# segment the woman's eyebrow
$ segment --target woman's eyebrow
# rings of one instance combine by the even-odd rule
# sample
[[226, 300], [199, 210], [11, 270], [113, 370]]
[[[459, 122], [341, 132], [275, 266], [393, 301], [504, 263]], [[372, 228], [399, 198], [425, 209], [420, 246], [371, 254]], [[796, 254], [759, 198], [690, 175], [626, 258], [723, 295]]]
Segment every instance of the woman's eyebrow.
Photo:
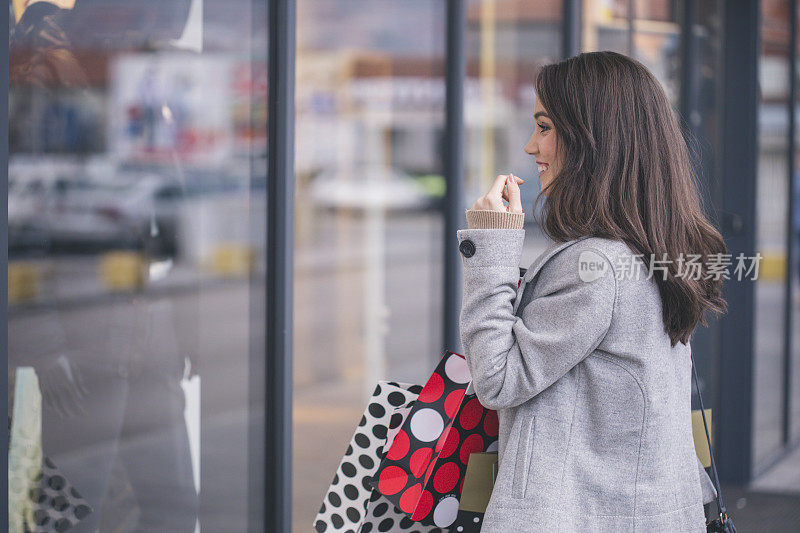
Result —
[[541, 111], [534, 114], [534, 118], [537, 119], [542, 116], [547, 118], [550, 119], [549, 115], [545, 112]]

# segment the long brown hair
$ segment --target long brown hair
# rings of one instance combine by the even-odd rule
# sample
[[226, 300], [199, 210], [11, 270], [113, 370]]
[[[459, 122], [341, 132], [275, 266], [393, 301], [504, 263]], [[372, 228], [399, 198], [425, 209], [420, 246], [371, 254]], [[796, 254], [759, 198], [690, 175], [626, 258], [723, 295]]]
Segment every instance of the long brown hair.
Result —
[[[641, 253], [647, 266], [652, 253], [658, 261], [666, 259], [667, 277], [658, 271], [652, 273], [661, 293], [664, 327], [674, 347], [679, 340], [686, 345], [698, 323], [706, 325], [705, 310], [720, 314], [727, 311], [727, 304], [722, 295], [722, 279], [706, 278], [709, 254], [726, 253], [726, 246], [720, 233], [704, 216], [696, 182], [697, 170], [675, 115], [661, 85], [646, 67], [634, 59], [612, 51], [584, 53], [541, 68], [535, 83], [536, 95], [550, 116], [557, 134], [557, 147], [562, 165], [557, 175], [537, 196], [535, 203], [546, 197], [538, 224], [549, 238], [561, 242], [588, 235], [624, 241], [636, 253]], [[680, 254], [702, 254], [699, 279], [676, 275], [679, 266], [676, 260]]]

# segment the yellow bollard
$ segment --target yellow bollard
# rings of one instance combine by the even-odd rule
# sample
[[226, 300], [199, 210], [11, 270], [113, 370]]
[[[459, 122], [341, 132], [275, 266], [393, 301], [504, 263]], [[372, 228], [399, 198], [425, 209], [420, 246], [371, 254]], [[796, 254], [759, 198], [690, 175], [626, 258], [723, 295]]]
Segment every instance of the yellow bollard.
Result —
[[38, 295], [40, 286], [39, 279], [39, 271], [35, 263], [27, 261], [14, 261], [8, 263], [8, 304], [14, 304], [21, 303], [35, 299]]
[[761, 253], [762, 257], [759, 264], [758, 280], [777, 281], [781, 281], [785, 279], [786, 273], [786, 256], [784, 252], [778, 251], [765, 251]]
[[211, 271], [216, 274], [225, 277], [241, 277], [248, 276], [253, 270], [255, 256], [252, 248], [246, 245], [235, 243], [222, 243], [216, 245], [212, 250], [209, 257], [208, 265]]
[[124, 250], [118, 250], [101, 254], [99, 265], [98, 274], [105, 287], [114, 291], [132, 291], [143, 287], [145, 280], [145, 262], [143, 254], [139, 252]]

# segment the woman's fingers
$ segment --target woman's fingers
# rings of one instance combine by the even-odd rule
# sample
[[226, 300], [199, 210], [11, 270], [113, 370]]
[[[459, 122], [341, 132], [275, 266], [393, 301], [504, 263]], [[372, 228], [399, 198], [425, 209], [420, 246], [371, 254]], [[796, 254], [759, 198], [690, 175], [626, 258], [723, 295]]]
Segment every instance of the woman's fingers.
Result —
[[490, 206], [490, 209], [500, 211], [507, 211], [508, 207], [503, 201], [504, 200], [508, 201], [508, 183], [513, 180], [510, 173], [506, 175], [498, 175], [486, 196], [487, 201]]
[[487, 193], [481, 196], [474, 204], [473, 209], [484, 210], [496, 210], [505, 211], [506, 209], [502, 199], [503, 189], [506, 177], [505, 175], [498, 175]]
[[507, 179], [510, 175], [498, 175], [495, 180], [495, 181], [486, 196], [493, 196], [500, 199], [502, 192], [504, 186], [505, 186]]
[[515, 183], [519, 185], [525, 182], [525, 180], [512, 174], [510, 174], [511, 179], [507, 180], [506, 184], [504, 185], [502, 198], [505, 200], [510, 202], [508, 190], [509, 183]]
[[488, 210], [508, 211], [509, 207], [502, 200], [510, 202], [509, 187], [511, 183], [518, 189], [518, 185], [525, 181], [511, 174], [505, 175], [498, 175], [487, 193], [479, 198], [471, 209]]
[[518, 213], [522, 212], [521, 197], [521, 192], [517, 181], [513, 175], [508, 184], [508, 203], [509, 201], [508, 210], [510, 212]]

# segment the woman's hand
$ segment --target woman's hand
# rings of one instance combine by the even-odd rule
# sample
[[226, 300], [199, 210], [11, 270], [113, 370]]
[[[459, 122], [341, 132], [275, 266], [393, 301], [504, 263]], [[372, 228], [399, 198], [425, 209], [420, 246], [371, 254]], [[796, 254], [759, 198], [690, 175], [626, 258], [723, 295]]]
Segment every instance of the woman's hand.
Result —
[[[519, 184], [524, 183], [523, 179], [510, 174], [508, 175], [498, 175], [490, 190], [476, 201], [472, 207], [473, 210], [489, 210], [518, 213], [522, 213], [521, 197]], [[507, 206], [503, 200], [507, 200], [508, 204]]]

